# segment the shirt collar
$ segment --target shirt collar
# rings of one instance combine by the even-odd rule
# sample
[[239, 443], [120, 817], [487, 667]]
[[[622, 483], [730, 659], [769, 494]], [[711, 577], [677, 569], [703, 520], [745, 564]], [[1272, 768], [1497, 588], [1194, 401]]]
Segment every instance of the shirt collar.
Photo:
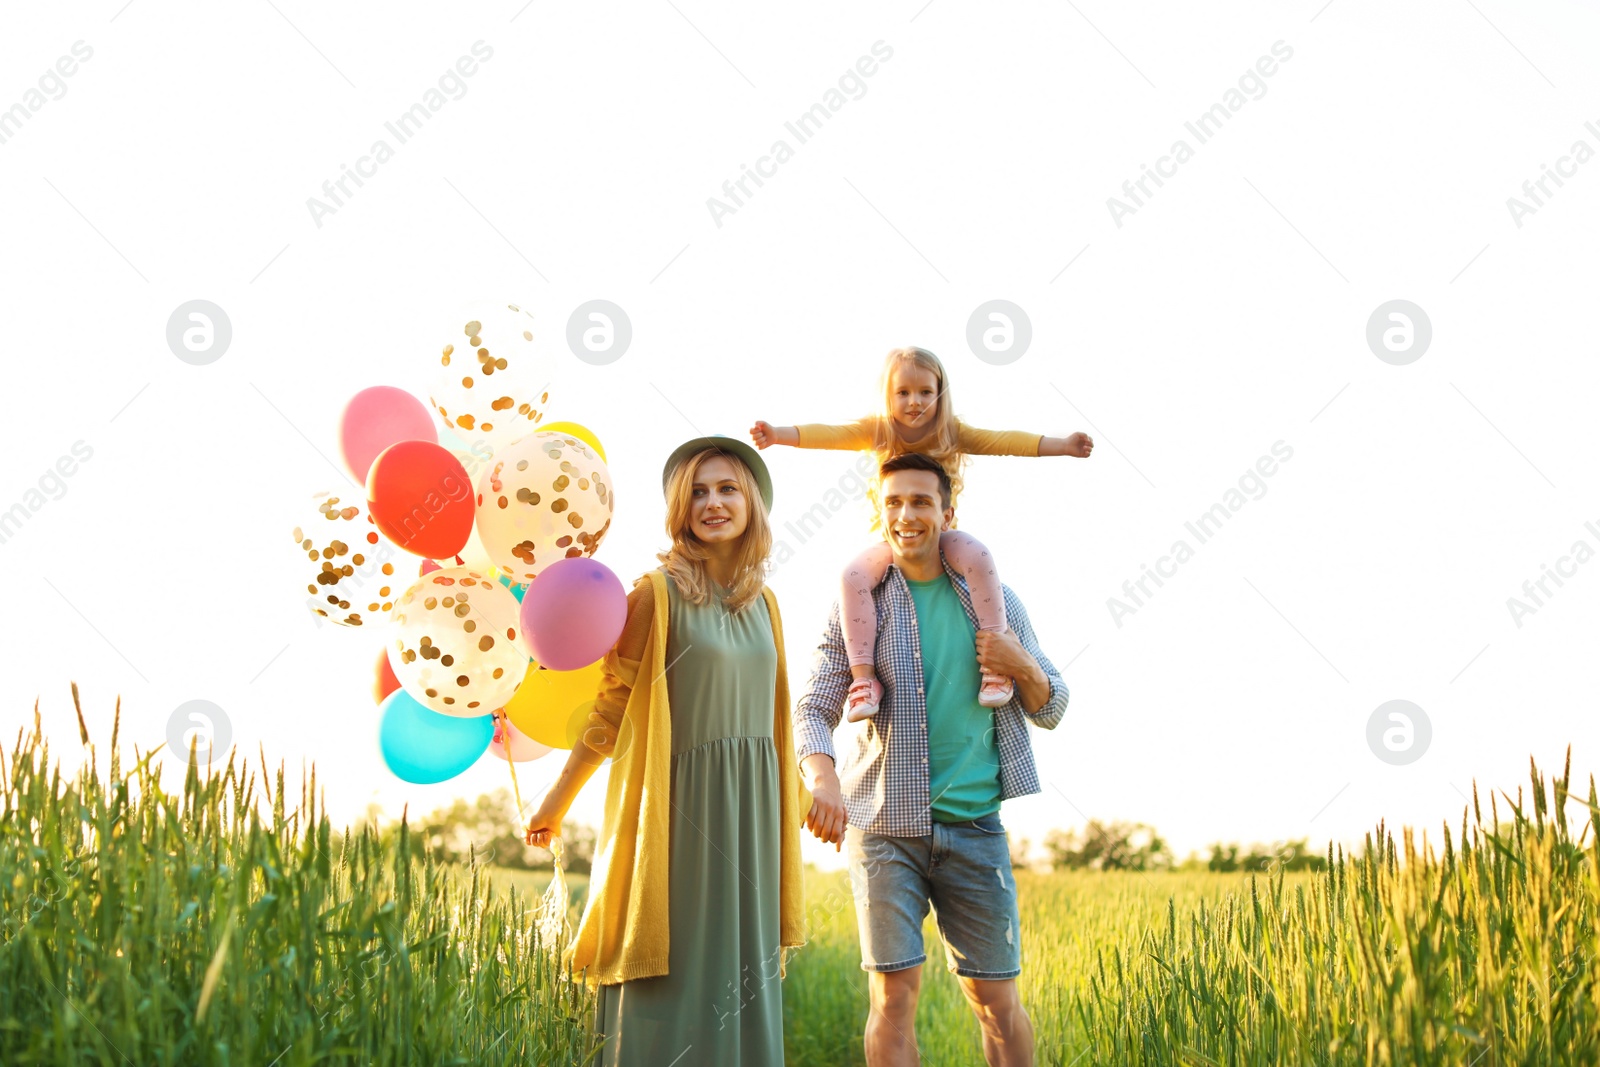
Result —
[[[944, 572], [954, 584], [961, 588], [965, 588], [965, 579], [952, 565], [941, 549], [940, 554], [940, 559]], [[909, 581], [900, 567], [892, 561], [885, 572], [884, 579], [879, 582], [886, 581], [891, 573], [897, 574], [905, 581]]]

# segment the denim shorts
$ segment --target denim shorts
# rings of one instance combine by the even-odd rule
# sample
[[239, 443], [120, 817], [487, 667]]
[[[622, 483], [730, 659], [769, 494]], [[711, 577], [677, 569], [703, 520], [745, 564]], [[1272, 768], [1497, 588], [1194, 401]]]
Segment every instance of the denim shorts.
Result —
[[895, 837], [866, 833], [851, 826], [846, 837], [864, 971], [889, 972], [917, 966], [926, 961], [922, 927], [931, 903], [945, 949], [948, 970], [962, 977], [994, 980], [1014, 978], [1020, 974], [1020, 922], [1006, 833], [997, 813], [967, 823], [933, 823], [930, 837]]

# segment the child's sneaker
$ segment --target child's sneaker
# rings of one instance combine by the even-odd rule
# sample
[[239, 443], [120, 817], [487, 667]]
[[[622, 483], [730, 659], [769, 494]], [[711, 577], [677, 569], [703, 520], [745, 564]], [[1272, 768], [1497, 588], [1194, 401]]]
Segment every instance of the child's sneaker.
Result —
[[845, 716], [847, 721], [856, 722], [873, 716], [878, 710], [883, 694], [882, 686], [876, 678], [859, 678], [854, 681], [848, 691]]
[[1014, 698], [1014, 681], [1009, 677], [987, 673], [983, 673], [979, 696], [979, 702], [981, 706], [994, 708], [1006, 705]]

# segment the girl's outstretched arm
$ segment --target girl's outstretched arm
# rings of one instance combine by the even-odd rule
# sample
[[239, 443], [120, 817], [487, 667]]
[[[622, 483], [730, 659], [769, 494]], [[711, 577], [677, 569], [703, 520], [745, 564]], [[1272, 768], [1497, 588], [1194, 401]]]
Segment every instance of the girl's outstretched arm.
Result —
[[1042, 434], [1028, 434], [1022, 430], [980, 430], [958, 421], [958, 442], [962, 451], [970, 456], [1075, 456], [1085, 460], [1094, 448], [1094, 438], [1080, 432], [1069, 437], [1046, 437]]
[[795, 426], [774, 426], [764, 421], [757, 420], [749, 431], [752, 438], [758, 449], [764, 449], [774, 444], [797, 446], [799, 442], [799, 432]]
[[1064, 438], [1056, 438], [1020, 431], [998, 431], [979, 429], [960, 422], [959, 427], [959, 444], [962, 451], [971, 455], [1000, 455], [1033, 457], [1068, 456], [1087, 458], [1093, 449], [1093, 439], [1080, 431]]
[[807, 424], [776, 427], [763, 421], [757, 421], [750, 431], [753, 441], [762, 450], [772, 444], [781, 444], [804, 448], [859, 451], [872, 449], [874, 445], [871, 419], [865, 419], [846, 425]]
[[1094, 445], [1092, 437], [1080, 431], [1063, 438], [1043, 437], [1040, 442], [1039, 456], [1069, 456], [1079, 458], [1087, 458], [1091, 455]]

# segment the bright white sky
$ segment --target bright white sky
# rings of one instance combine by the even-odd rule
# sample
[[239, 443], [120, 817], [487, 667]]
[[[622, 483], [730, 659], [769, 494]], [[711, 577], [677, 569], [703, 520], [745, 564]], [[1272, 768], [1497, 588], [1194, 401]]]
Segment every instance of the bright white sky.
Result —
[[[442, 327], [458, 302], [477, 296], [523, 302], [543, 325], [555, 418], [588, 423], [606, 444], [621, 506], [598, 558], [629, 582], [664, 544], [658, 470], [670, 447], [699, 431], [743, 434], [751, 422], [842, 421], [871, 411], [875, 370], [890, 346], [921, 343], [946, 359], [958, 412], [976, 426], [1095, 435], [1092, 460], [981, 459], [971, 470], [961, 525], [990, 544], [1074, 694], [1061, 728], [1033, 735], [1046, 791], [1005, 806], [1006, 822], [1030, 838], [1095, 817], [1153, 823], [1182, 854], [1217, 839], [1355, 841], [1376, 824], [1456, 825], [1472, 780], [1516, 791], [1531, 755], [1557, 772], [1568, 743], [1581, 781], [1600, 752], [1593, 694], [1600, 563], [1579, 564], [1518, 627], [1506, 602], [1582, 542], [1600, 550], [1594, 455], [1593, 233], [1600, 218], [1600, 162], [1560, 163], [1579, 139], [1600, 150], [1592, 10], [1491, 5], [1250, 4], [1137, 18], [1108, 5], [979, 9], [947, 2], [835, 8], [762, 24], [734, 4], [642, 5], [630, 16], [517, 2], [389, 16], [302, 4], [111, 3], [29, 10], [0, 41], [0, 109], [19, 102], [79, 39], [94, 51], [0, 146], [0, 191], [10, 208], [0, 260], [10, 338], [0, 509], [12, 507], [81, 439], [93, 454], [0, 550], [11, 571], [0, 737], [29, 721], [36, 696], [57, 755], [77, 753], [68, 682], [79, 681], [91, 730], [103, 744], [120, 693], [125, 739], [148, 749], [184, 700], [216, 701], [245, 752], [317, 767], [333, 813], [352, 819], [371, 801], [422, 811], [507, 781], [492, 760], [439, 787], [401, 784], [380, 763], [370, 683], [381, 632], [318, 628], [303, 609], [290, 533], [305, 494], [337, 483], [335, 423], [348, 396], [382, 382], [424, 393]], [[797, 692], [841, 565], [868, 540], [865, 510], [852, 504], [774, 575]], [[824, 497], [853, 456], [773, 449], [779, 529]], [[598, 297], [627, 309], [633, 345], [609, 366], [581, 364], [563, 345], [570, 311]], [[217, 302], [232, 320], [231, 348], [207, 367], [179, 362], [164, 341], [171, 311], [192, 298]], [[1432, 319], [1432, 347], [1410, 366], [1381, 363], [1364, 342], [1368, 316], [1391, 299], [1413, 300]], [[989, 299], [1012, 300], [1032, 319], [1032, 346], [1009, 366], [981, 362], [966, 346], [967, 317]], [[1392, 767], [1367, 748], [1368, 717], [1392, 698], [1423, 707], [1434, 732], [1423, 759]], [[1184, 529], [1281, 440], [1294, 456], [1203, 546]], [[405, 145], [385, 129], [481, 39], [494, 53]], [[1185, 130], [1281, 40], [1294, 51], [1206, 144]], [[894, 52], [805, 144], [786, 129], [880, 41]], [[395, 153], [318, 228], [305, 202], [383, 138]], [[793, 152], [719, 229], [705, 203], [781, 138]], [[1118, 228], [1106, 203], [1182, 137], [1194, 153]], [[1136, 613], [1114, 621], [1106, 602], [1184, 538], [1195, 552]], [[1518, 228], [1505, 203], [1547, 164], [1570, 174]], [[559, 756], [524, 769], [525, 796], [549, 783]], [[573, 815], [597, 823], [604, 782], [596, 778]]]

